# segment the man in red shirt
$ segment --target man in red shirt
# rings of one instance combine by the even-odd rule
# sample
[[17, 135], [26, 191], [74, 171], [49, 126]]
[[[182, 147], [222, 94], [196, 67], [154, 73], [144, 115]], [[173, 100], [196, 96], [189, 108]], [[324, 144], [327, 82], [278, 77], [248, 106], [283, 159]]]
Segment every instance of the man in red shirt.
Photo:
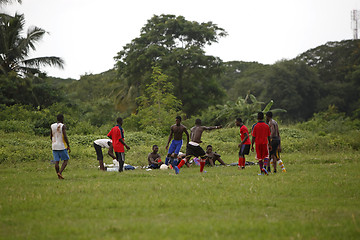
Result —
[[[259, 112], [257, 117], [258, 121], [257, 123], [253, 125], [252, 130], [252, 134], [251, 151], [254, 151], [254, 142], [256, 146], [256, 158], [259, 162], [260, 169], [261, 173], [265, 173], [267, 175], [266, 167], [269, 163], [269, 150], [271, 150], [270, 139], [270, 127], [264, 121], [264, 116], [263, 112]], [[264, 167], [265, 164], [265, 169]]]
[[244, 169], [245, 167], [245, 155], [248, 155], [250, 150], [250, 145], [251, 143], [248, 130], [246, 126], [244, 124], [241, 118], [237, 118], [236, 121], [236, 126], [238, 126], [240, 127], [240, 131], [241, 143], [238, 145], [240, 149], [239, 154], [238, 168], [240, 169]]
[[121, 117], [117, 118], [117, 125], [113, 127], [107, 136], [112, 139], [113, 149], [114, 149], [116, 158], [119, 163], [119, 172], [122, 172], [125, 160], [124, 145], [129, 151], [130, 147], [124, 142], [124, 131], [122, 127], [123, 120]]

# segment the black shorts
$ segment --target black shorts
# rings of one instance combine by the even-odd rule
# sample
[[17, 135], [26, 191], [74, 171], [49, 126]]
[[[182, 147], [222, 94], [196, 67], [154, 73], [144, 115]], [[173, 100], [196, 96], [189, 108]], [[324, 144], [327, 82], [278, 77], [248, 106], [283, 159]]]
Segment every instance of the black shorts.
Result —
[[198, 156], [203, 157], [205, 155], [205, 151], [199, 146], [194, 146], [190, 144], [187, 144], [186, 151], [186, 156], [191, 156], [200, 157]]
[[250, 149], [250, 144], [242, 144], [242, 145], [239, 152], [239, 158], [240, 156], [249, 155]]
[[280, 144], [280, 140], [278, 139], [272, 139], [270, 143], [272, 147], [272, 149], [269, 153], [270, 157], [272, 155], [275, 155], [277, 151], [278, 147]]
[[94, 143], [94, 147], [97, 155], [97, 160], [103, 160], [103, 158], [102, 147]]

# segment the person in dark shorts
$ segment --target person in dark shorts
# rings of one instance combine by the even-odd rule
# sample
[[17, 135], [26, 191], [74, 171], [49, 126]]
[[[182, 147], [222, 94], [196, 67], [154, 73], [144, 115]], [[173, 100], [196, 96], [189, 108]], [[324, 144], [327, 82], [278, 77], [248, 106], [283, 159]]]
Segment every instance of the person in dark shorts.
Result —
[[241, 141], [239, 145], [237, 146], [240, 148], [239, 153], [238, 169], [244, 169], [245, 167], [245, 155], [249, 155], [250, 147], [251, 143], [248, 130], [246, 126], [244, 124], [241, 118], [237, 118], [236, 121], [236, 126], [240, 127], [240, 135]]
[[107, 136], [112, 139], [112, 142], [115, 153], [116, 159], [119, 163], [119, 172], [122, 172], [125, 161], [125, 154], [124, 147], [126, 147], [128, 151], [131, 148], [125, 143], [124, 138], [124, 131], [122, 127], [123, 121], [124, 120], [120, 117], [118, 118], [117, 119], [117, 125], [113, 127], [110, 131]]
[[207, 159], [206, 160], [206, 164], [210, 164], [211, 166], [215, 166], [215, 162], [218, 161], [219, 161], [221, 165], [226, 165], [222, 159], [221, 160], [221, 155], [215, 152], [213, 152], [213, 149], [211, 145], [208, 145], [206, 149], [206, 155]]
[[201, 121], [200, 119], [196, 119], [195, 124], [195, 126], [191, 128], [191, 141], [187, 144], [186, 151], [186, 160], [183, 159], [179, 164], [178, 167], [181, 168], [184, 164], [190, 160], [191, 156], [200, 157], [200, 172], [203, 172], [204, 167], [207, 159], [205, 151], [201, 148], [200, 143], [202, 143], [201, 138], [203, 131], [208, 130], [218, 129], [222, 127], [223, 126], [213, 126], [209, 127], [201, 125]]
[[112, 140], [108, 139], [99, 139], [95, 140], [93, 145], [95, 149], [97, 155], [97, 159], [99, 162], [100, 170], [106, 171], [105, 167], [104, 166], [103, 157], [102, 148], [107, 148], [108, 150], [108, 155], [114, 159], [116, 159], [116, 157], [113, 152]]
[[[286, 170], [284, 171], [285, 168], [282, 161], [280, 159], [279, 154], [281, 151], [281, 141], [278, 124], [272, 117], [273, 117], [273, 115], [271, 111], [270, 111], [266, 113], [266, 121], [270, 128], [271, 135], [270, 136], [270, 141], [271, 149], [269, 153], [273, 168], [274, 173], [278, 172], [277, 171], [277, 163], [278, 161], [280, 166], [280, 163], [283, 171], [284, 172], [286, 172]], [[270, 166], [268, 166], [268, 171], [270, 171]]]
[[148, 154], [148, 160], [149, 168], [155, 169], [159, 169], [160, 167], [163, 163], [161, 159], [160, 153], [159, 155], [158, 152], [159, 149], [157, 145], [153, 145], [152, 150], [153, 150], [152, 152]]

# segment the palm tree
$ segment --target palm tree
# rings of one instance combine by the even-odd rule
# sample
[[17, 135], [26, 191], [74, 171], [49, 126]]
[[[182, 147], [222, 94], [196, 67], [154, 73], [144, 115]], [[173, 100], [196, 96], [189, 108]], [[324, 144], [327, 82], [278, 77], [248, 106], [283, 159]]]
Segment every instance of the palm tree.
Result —
[[0, 6], [2, 4], [6, 4], [11, 3], [15, 1], [19, 2], [17, 3], [22, 3], [22, 0], [0, 0]]
[[52, 56], [52, 57], [27, 58], [31, 50], [35, 51], [36, 49], [35, 44], [41, 40], [46, 32], [45, 30], [37, 27], [31, 27], [28, 29], [26, 37], [22, 37], [21, 34], [24, 28], [25, 20], [23, 14], [16, 13], [15, 16], [11, 16], [0, 12], [0, 75], [10, 73], [12, 70], [20, 75], [30, 75], [42, 72], [38, 69], [42, 66], [54, 66], [63, 68], [64, 62], [61, 58]]

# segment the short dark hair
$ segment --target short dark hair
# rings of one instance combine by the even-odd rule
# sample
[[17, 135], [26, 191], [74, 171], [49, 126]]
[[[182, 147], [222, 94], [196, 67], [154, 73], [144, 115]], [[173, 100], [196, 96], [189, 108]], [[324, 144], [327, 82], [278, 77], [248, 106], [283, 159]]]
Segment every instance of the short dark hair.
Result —
[[212, 145], [209, 145], [205, 148], [207, 148], [211, 147], [212, 149]]
[[201, 119], [196, 119], [195, 122], [195, 124], [201, 124]]
[[158, 145], [153, 145], [152, 148], [153, 149], [156, 147], [158, 147]]
[[243, 122], [241, 118], [236, 118], [236, 121], [239, 122]]
[[118, 124], [122, 123], [123, 119], [120, 117], [118, 117], [116, 121], [117, 121]]
[[274, 114], [270, 111], [268, 111], [266, 114], [266, 116], [270, 117], [271, 119], [273, 115]]
[[264, 119], [264, 113], [262, 112], [258, 112], [257, 119], [261, 120]]
[[176, 116], [175, 120], [176, 119], [177, 119], [181, 121], [181, 119], [182, 121], [181, 116]]
[[64, 118], [63, 114], [58, 114], [57, 117], [57, 121], [61, 122], [65, 119]]

